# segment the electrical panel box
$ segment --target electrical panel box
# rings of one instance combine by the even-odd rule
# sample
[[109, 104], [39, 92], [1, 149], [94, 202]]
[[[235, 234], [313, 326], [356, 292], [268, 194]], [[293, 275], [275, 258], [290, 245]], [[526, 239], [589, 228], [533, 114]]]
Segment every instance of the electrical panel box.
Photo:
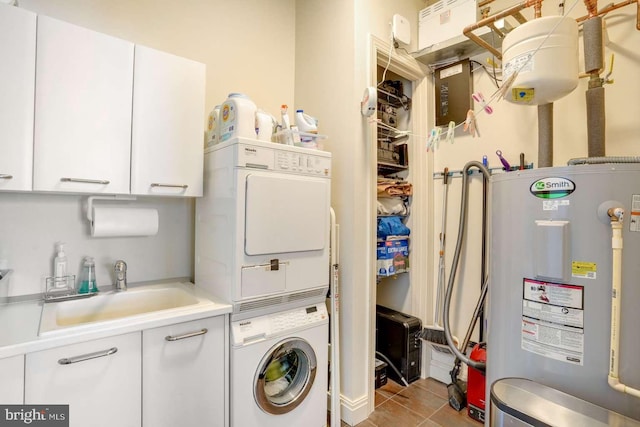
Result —
[[472, 79], [470, 61], [466, 59], [435, 71], [435, 80], [436, 126], [446, 126], [450, 121], [454, 121], [457, 125], [465, 121], [468, 110], [473, 109], [472, 100]]

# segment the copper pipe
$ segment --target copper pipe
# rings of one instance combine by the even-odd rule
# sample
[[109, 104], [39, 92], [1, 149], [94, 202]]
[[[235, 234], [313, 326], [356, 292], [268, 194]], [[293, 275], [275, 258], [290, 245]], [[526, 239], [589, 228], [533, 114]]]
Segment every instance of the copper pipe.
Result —
[[542, 17], [542, 13], [541, 6], [542, 8], [542, 3], [541, 1], [534, 3], [534, 18], [537, 19], [541, 17]]
[[598, 12], [597, 9], [597, 0], [584, 0], [584, 2], [588, 12], [588, 17], [592, 17], [596, 16]]
[[626, 6], [636, 3], [638, 8], [637, 15], [637, 23], [636, 28], [640, 31], [640, 0], [628, 0], [615, 4], [614, 4], [604, 8], [602, 10], [598, 11], [592, 16], [589, 14], [576, 19], [577, 22], [579, 23], [588, 19], [595, 16], [602, 16], [613, 11]]
[[502, 59], [502, 54], [492, 46], [473, 33], [473, 31], [487, 25], [495, 22], [498, 20], [517, 13], [526, 8], [535, 5], [540, 5], [543, 0], [527, 0], [523, 2], [506, 9], [498, 13], [468, 26], [463, 31], [464, 35], [482, 47], [486, 49], [499, 59]]
[[495, 23], [491, 23], [486, 25], [499, 36], [497, 37], [504, 38], [505, 36], [505, 34], [499, 29], [493, 24]]

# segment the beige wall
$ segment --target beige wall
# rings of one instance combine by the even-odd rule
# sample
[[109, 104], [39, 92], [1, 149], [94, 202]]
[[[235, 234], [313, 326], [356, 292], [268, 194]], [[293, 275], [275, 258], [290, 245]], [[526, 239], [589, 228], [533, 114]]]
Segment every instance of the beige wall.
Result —
[[279, 114], [280, 104], [293, 104], [295, 33], [295, 0], [236, 0], [232, 1], [210, 0], [188, 0], [184, 1], [154, 0], [19, 0], [20, 7], [137, 43], [205, 63], [207, 67], [206, 82], [206, 113], [225, 100], [229, 92], [243, 92], [250, 96], [258, 106], [273, 114]]

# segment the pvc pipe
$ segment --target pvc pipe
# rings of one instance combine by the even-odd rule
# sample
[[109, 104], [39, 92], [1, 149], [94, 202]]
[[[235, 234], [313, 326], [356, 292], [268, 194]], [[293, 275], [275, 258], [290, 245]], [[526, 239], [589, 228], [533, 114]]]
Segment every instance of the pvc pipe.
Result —
[[622, 251], [623, 247], [622, 228], [622, 224], [624, 212], [623, 208], [611, 208], [608, 213], [611, 219], [612, 237], [612, 295], [611, 318], [610, 355], [610, 365], [608, 377], [608, 384], [615, 390], [640, 398], [640, 390], [629, 387], [619, 381], [619, 345], [620, 323], [620, 310], [622, 274]]

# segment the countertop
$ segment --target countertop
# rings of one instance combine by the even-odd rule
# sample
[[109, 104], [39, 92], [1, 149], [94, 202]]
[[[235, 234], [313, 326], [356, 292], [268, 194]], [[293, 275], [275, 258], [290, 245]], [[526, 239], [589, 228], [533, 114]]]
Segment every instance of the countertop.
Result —
[[[228, 314], [233, 310], [231, 305], [218, 302], [206, 292], [189, 282], [172, 282], [168, 281], [158, 283], [178, 287], [197, 298], [198, 303], [182, 307], [161, 310], [110, 320], [99, 321], [76, 326], [61, 328], [55, 331], [39, 334], [41, 316], [44, 304], [43, 300], [38, 300], [8, 303], [0, 305], [0, 359], [75, 343], [138, 331], [216, 316]], [[130, 289], [134, 292], [144, 286], [131, 285]], [[46, 304], [65, 304], [58, 302]], [[77, 303], [83, 300], [78, 300], [73, 303]]]

